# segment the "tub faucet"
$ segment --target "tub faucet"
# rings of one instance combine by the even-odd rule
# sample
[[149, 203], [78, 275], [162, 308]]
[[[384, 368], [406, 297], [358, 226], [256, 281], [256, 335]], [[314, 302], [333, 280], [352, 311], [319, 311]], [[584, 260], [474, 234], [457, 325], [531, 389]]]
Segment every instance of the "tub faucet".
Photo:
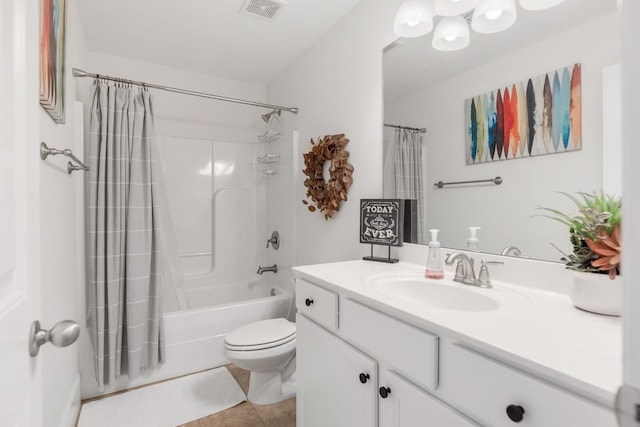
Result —
[[455, 276], [453, 280], [462, 283], [470, 285], [475, 285], [477, 282], [474, 269], [473, 260], [463, 253], [459, 252], [455, 252], [446, 256], [445, 263], [448, 265], [452, 265], [455, 260], [459, 261], [456, 267]]
[[271, 245], [274, 250], [278, 250], [279, 249], [280, 241], [279, 234], [277, 231], [273, 231], [271, 235], [271, 238], [267, 240], [266, 244], [266, 248], [269, 248], [270, 243]]
[[277, 273], [278, 270], [277, 265], [277, 264], [272, 265], [274, 266], [267, 267], [263, 267], [259, 266], [257, 271], [257, 275], [258, 274], [262, 275], [265, 272], [270, 272]]

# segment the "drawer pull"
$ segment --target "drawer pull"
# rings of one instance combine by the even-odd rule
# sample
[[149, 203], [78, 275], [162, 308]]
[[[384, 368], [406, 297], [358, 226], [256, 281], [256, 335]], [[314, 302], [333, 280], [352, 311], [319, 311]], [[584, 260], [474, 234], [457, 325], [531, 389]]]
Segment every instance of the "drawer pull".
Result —
[[359, 379], [362, 384], [364, 384], [370, 379], [370, 375], [369, 374], [361, 373], [359, 375]]
[[386, 399], [391, 392], [390, 388], [388, 387], [380, 387], [379, 392], [380, 396], [384, 399]]
[[525, 411], [523, 407], [518, 405], [509, 405], [506, 409], [507, 416], [508, 416], [510, 420], [516, 423], [517, 423], [523, 420], [524, 415]]
[[314, 302], [314, 300], [312, 299], [307, 298], [306, 300], [305, 298], [305, 304], [307, 307], [311, 306]]

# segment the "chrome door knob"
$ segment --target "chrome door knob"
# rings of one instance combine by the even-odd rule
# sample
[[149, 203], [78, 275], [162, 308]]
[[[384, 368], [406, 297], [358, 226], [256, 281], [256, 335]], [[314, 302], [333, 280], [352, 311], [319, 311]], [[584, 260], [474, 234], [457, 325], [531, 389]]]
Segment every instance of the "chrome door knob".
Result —
[[50, 342], [57, 347], [65, 347], [74, 343], [78, 338], [80, 331], [79, 325], [75, 322], [70, 320], [65, 320], [57, 323], [49, 330], [42, 329], [39, 321], [35, 321], [31, 324], [29, 339], [29, 352], [32, 358], [38, 355], [40, 346], [41, 346], [47, 342]]

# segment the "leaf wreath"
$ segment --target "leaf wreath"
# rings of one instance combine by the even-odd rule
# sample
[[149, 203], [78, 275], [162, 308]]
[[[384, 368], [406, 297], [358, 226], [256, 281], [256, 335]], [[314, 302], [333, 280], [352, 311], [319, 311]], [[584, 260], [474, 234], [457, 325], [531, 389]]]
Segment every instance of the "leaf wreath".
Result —
[[[316, 143], [311, 138], [312, 150], [304, 155], [305, 168], [303, 172], [307, 177], [304, 182], [307, 191], [306, 195], [313, 204], [304, 199], [303, 202], [311, 212], [320, 210], [326, 220], [333, 218], [339, 209], [341, 201], [347, 201], [347, 192], [353, 182], [352, 174], [355, 168], [348, 162], [349, 152], [344, 149], [350, 141], [343, 134], [325, 136]], [[329, 173], [330, 177], [327, 183], [323, 176], [323, 168], [325, 161], [330, 161]]]

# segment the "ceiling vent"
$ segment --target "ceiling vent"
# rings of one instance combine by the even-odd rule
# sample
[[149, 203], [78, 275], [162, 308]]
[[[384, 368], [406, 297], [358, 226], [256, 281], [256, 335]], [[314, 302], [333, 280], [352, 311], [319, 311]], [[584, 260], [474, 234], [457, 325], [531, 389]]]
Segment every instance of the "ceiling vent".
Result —
[[267, 20], [272, 20], [280, 10], [282, 6], [287, 4], [286, 0], [246, 0], [241, 9], [241, 13]]

